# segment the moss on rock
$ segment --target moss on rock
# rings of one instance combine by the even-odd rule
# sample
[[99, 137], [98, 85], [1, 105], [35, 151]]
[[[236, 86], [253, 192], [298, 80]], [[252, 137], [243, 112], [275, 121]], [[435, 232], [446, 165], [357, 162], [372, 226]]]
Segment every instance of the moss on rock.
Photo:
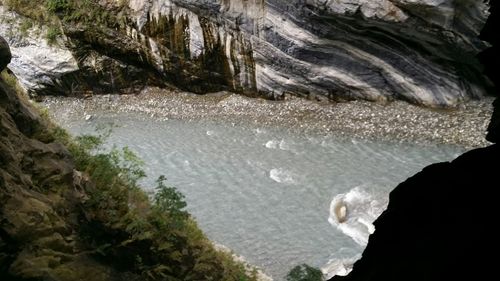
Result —
[[[41, 115], [0, 78], [0, 280], [47, 280], [62, 281], [85, 280], [172, 280], [255, 280], [255, 276], [246, 273], [244, 266], [233, 261], [230, 255], [216, 251], [189, 215], [183, 209], [182, 196], [177, 196], [177, 204], [168, 207], [170, 200], [158, 200], [152, 203], [137, 185], [137, 180], [144, 175], [140, 169], [140, 162], [129, 150], [91, 153], [101, 142], [100, 138], [92, 137], [74, 139]], [[163, 196], [178, 195], [173, 188], [167, 188], [163, 183], [159, 186], [166, 191]]]

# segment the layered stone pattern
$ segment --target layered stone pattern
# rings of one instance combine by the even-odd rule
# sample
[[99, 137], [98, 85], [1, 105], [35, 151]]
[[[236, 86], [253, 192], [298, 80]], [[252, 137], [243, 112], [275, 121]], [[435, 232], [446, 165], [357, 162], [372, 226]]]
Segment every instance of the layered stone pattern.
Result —
[[[125, 30], [85, 34], [86, 29], [75, 31], [74, 27], [66, 25], [65, 32], [75, 49], [88, 43], [96, 49], [85, 51], [98, 61], [113, 59], [115, 64], [128, 66], [153, 76], [155, 81], [168, 81], [181, 88], [198, 93], [225, 90], [280, 99], [287, 94], [336, 100], [362, 99], [376, 101], [400, 99], [426, 106], [453, 106], [468, 99], [481, 97], [487, 92], [488, 84], [480, 72], [480, 67], [474, 56], [486, 47], [486, 43], [477, 38], [488, 15], [488, 4], [482, 1], [420, 0], [349, 1], [283, 0], [129, 0]], [[100, 36], [125, 37], [102, 46], [90, 37]], [[116, 1], [99, 1], [100, 5], [112, 10]], [[92, 62], [79, 63], [79, 68], [92, 69]], [[30, 80], [34, 83], [36, 79], [25, 79], [27, 88]], [[133, 81], [141, 80], [139, 74]], [[20, 49], [19, 57], [25, 56]]]

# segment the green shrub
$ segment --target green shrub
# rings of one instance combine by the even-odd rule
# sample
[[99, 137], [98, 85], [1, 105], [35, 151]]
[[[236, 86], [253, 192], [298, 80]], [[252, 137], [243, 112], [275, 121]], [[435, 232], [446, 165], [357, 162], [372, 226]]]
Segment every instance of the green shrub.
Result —
[[44, 8], [40, 5], [38, 1], [26, 0], [4, 0], [3, 2], [7, 9], [18, 13], [22, 15], [38, 21], [45, 21], [47, 14]]
[[0, 74], [0, 78], [10, 87], [16, 91], [20, 98], [26, 101], [28, 100], [27, 94], [25, 90], [22, 88], [14, 74], [9, 71], [10, 70], [4, 69]]
[[70, 7], [68, 0], [47, 0], [45, 5], [46, 5], [48, 11], [54, 13], [62, 12], [63, 11]]
[[123, 25], [123, 21], [126, 21], [125, 16], [128, 5], [128, 1], [122, 0], [117, 2], [113, 9], [110, 11], [106, 8], [100, 5], [97, 0], [44, 0], [40, 1], [28, 0], [4, 0], [4, 3], [8, 9], [16, 12], [35, 21], [40, 24], [51, 25], [57, 24], [60, 21], [73, 22], [71, 23], [88, 26], [95, 25], [104, 25], [110, 27], [119, 27]]
[[58, 38], [61, 34], [60, 29], [57, 27], [50, 26], [47, 30], [46, 37], [45, 35], [48, 44], [50, 45], [54, 45], [57, 41]]
[[81, 235], [89, 245], [93, 245], [98, 255], [106, 261], [117, 266], [127, 268], [132, 272], [143, 277], [143, 280], [201, 280], [246, 281], [256, 280], [255, 273], [247, 273], [243, 265], [234, 261], [230, 254], [216, 251], [211, 243], [198, 227], [196, 223], [185, 210], [186, 204], [184, 197], [177, 189], [166, 185], [164, 176], [159, 177], [157, 181], [156, 192], [151, 201], [139, 187], [138, 181], [146, 175], [142, 169], [144, 163], [128, 148], [119, 149], [114, 147], [107, 151], [101, 147], [110, 134], [111, 128], [99, 128], [98, 134], [82, 136], [72, 139], [68, 134], [55, 126], [49, 131], [52, 138], [66, 144], [74, 158], [77, 169], [88, 174], [96, 186], [87, 194], [91, 197], [85, 204], [86, 217], [92, 218], [88, 226], [83, 225]]
[[33, 26], [33, 21], [30, 19], [26, 18], [25, 20], [24, 18], [19, 27], [22, 36], [26, 37], [28, 34], [28, 30], [32, 28]]
[[188, 216], [187, 212], [183, 210], [187, 205], [184, 199], [184, 195], [179, 192], [175, 187], [169, 187], [164, 184], [164, 182], [166, 179], [163, 175], [158, 178], [157, 183], [156, 192], [154, 196], [154, 207], [160, 211], [167, 213], [171, 216], [174, 221], [175, 225], [180, 225]]
[[324, 280], [322, 272], [320, 270], [310, 266], [306, 264], [302, 264], [293, 268], [288, 274], [286, 278], [287, 281], [320, 281]]

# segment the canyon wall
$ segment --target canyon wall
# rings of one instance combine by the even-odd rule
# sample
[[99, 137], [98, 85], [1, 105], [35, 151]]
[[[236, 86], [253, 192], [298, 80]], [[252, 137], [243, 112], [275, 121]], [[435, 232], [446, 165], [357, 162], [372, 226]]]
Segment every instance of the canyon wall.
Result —
[[[482, 75], [475, 55], [488, 46], [478, 35], [488, 16], [488, 4], [482, 1], [420, 0], [349, 1], [285, 0], [165, 0], [89, 1], [101, 12], [88, 21], [71, 20], [78, 9], [56, 10], [64, 35], [60, 35], [56, 44], [49, 46], [44, 42], [43, 27], [32, 27], [24, 37], [19, 34], [24, 18], [30, 14], [8, 6], [11, 0], [2, 0], [0, 32], [13, 46], [14, 59], [10, 68], [29, 90], [40, 91], [40, 85], [57, 85], [48, 91], [64, 94], [89, 90], [107, 92], [128, 89], [135, 90], [146, 85], [163, 85], [167, 82], [186, 90], [199, 93], [227, 90], [252, 95], [279, 99], [289, 94], [319, 99], [343, 100], [358, 99], [381, 101], [400, 99], [426, 106], [453, 106], [468, 99], [482, 97], [488, 90], [488, 82]], [[57, 66], [48, 68], [33, 62], [35, 50], [49, 55], [43, 64]], [[112, 21], [99, 22], [103, 15], [113, 14]]]
[[[431, 165], [399, 185], [391, 193], [388, 208], [374, 223], [376, 230], [369, 239], [368, 245], [359, 261], [355, 263], [353, 270], [347, 277], [336, 276], [330, 281], [393, 281], [406, 280], [410, 281], [455, 280], [487, 280], [497, 271], [493, 260], [487, 258], [498, 248], [498, 240], [490, 222], [498, 218], [497, 198], [492, 195], [499, 185], [497, 162], [500, 156], [500, 97], [494, 103], [495, 109], [489, 129], [487, 139], [495, 144], [488, 147], [469, 151], [453, 161]], [[496, 85], [500, 85], [500, 76], [496, 69], [500, 60], [500, 53], [496, 29], [499, 25], [500, 11], [498, 4], [492, 2], [491, 14], [485, 27], [480, 37], [491, 42], [492, 47], [482, 52], [479, 56], [485, 68], [485, 72]]]

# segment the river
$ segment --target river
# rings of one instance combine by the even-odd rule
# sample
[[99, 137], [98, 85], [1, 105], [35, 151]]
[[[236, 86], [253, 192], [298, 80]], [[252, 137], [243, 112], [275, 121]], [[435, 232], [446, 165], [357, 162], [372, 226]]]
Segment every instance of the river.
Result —
[[262, 127], [252, 122], [235, 124], [228, 120], [193, 120], [159, 119], [135, 112], [92, 111], [86, 118], [80, 115], [64, 114], [55, 110], [53, 114], [56, 121], [75, 135], [92, 133], [99, 124], [114, 124], [113, 132], [107, 141], [107, 145], [127, 146], [136, 152], [146, 163], [145, 169], [148, 176], [142, 184], [150, 191], [156, 178], [165, 174], [169, 184], [178, 188], [186, 197], [188, 209], [210, 239], [228, 247], [251, 263], [257, 265], [276, 280], [283, 280], [287, 272], [295, 265], [305, 263], [322, 268], [328, 261], [354, 257], [362, 252], [364, 246], [328, 222], [330, 205], [334, 196], [361, 190], [365, 196], [384, 204], [390, 191], [399, 183], [429, 164], [453, 159], [466, 149], [454, 145], [424, 144], [338, 138], [333, 134], [298, 133], [279, 126]]

